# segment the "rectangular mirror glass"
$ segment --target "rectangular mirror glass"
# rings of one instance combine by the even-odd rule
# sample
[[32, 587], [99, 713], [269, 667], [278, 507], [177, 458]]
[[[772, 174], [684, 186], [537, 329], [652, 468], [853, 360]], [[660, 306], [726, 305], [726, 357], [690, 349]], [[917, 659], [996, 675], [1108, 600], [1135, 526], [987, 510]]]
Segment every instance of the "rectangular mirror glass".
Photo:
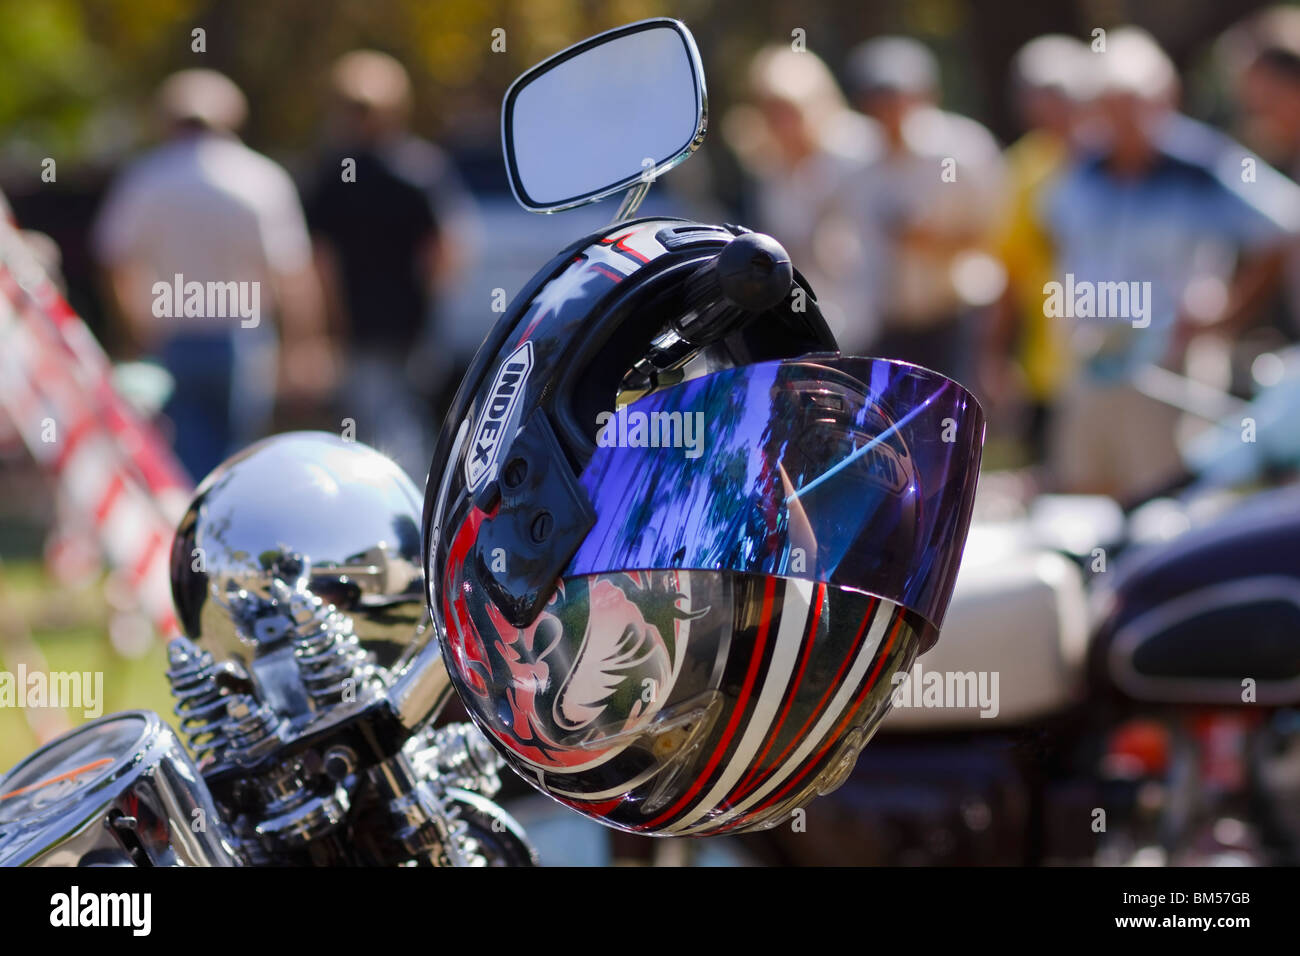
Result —
[[507, 93], [503, 109], [503, 141], [512, 187], [520, 204], [535, 212], [551, 212], [593, 202], [657, 176], [686, 158], [702, 141], [707, 115], [702, 71], [693, 39], [682, 23], [668, 19], [653, 19], [612, 30], [564, 50], [519, 77]]

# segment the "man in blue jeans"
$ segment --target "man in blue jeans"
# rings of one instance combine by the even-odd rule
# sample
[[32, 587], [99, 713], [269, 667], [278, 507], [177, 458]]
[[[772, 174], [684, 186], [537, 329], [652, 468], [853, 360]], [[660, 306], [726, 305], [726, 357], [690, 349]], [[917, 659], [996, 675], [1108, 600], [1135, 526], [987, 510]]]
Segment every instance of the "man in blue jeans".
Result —
[[[320, 296], [303, 214], [292, 180], [280, 166], [245, 146], [234, 134], [247, 113], [243, 95], [227, 77], [209, 70], [188, 70], [171, 76], [160, 88], [158, 103], [166, 134], [165, 142], [131, 164], [112, 186], [94, 226], [94, 249], [107, 274], [132, 347], [162, 364], [174, 378], [174, 391], [164, 410], [174, 429], [174, 448], [190, 476], [197, 481], [236, 449], [267, 431], [277, 386], [298, 397], [325, 393], [332, 373], [331, 353], [321, 321]], [[274, 312], [284, 336], [280, 344], [269, 315]]]

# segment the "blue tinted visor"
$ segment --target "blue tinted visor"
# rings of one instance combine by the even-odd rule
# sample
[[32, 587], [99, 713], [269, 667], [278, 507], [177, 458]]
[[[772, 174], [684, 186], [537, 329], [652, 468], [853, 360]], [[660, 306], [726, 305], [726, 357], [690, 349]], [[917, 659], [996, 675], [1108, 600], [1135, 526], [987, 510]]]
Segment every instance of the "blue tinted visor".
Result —
[[597, 449], [579, 479], [594, 506], [597, 520], [563, 574], [582, 575], [618, 570], [678, 568], [783, 575], [863, 591], [900, 603], [940, 627], [951, 595], [969, 525], [984, 432], [984, 414], [971, 394], [952, 380], [920, 367], [887, 360], [827, 355], [763, 363], [711, 373], [662, 390], [600, 416]]

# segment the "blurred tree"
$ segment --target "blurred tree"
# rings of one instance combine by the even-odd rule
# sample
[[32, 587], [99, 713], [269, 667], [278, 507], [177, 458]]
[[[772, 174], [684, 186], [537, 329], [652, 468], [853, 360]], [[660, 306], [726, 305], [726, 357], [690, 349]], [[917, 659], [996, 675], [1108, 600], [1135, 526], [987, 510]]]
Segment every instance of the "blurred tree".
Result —
[[113, 116], [120, 108], [120, 94], [133, 90], [135, 76], [156, 74], [170, 63], [165, 44], [180, 33], [195, 4], [192, 0], [136, 0], [130, 3], [97, 3], [79, 0], [0, 0], [0, 54], [6, 66], [0, 77], [0, 127], [5, 130], [6, 152], [39, 150], [41, 155], [75, 158], [113, 144]]
[[[1231, 6], [1208, 0], [1077, 0], [1042, 5], [1015, 0], [881, 0], [875, 3], [756, 0], [0, 0], [0, 53], [7, 67], [0, 79], [0, 127], [6, 131], [4, 151], [10, 161], [36, 153], [73, 159], [117, 153], [149, 133], [149, 97], [159, 80], [173, 69], [204, 65], [227, 72], [246, 89], [253, 109], [246, 137], [267, 151], [287, 157], [310, 147], [320, 127], [326, 72], [334, 57], [364, 45], [391, 52], [410, 67], [415, 88], [417, 129], [446, 140], [486, 143], [495, 139], [499, 98], [517, 72], [564, 46], [597, 31], [646, 16], [673, 15], [691, 24], [708, 65], [714, 113], [735, 98], [747, 56], [763, 43], [791, 41], [799, 30], [805, 43], [837, 69], [853, 44], [881, 32], [908, 32], [930, 43], [941, 57], [948, 103], [989, 122], [1005, 137], [1014, 131], [1004, 95], [1008, 58], [1025, 40], [1045, 31], [1066, 31], [1086, 38], [1093, 28], [1132, 20], [1154, 31], [1182, 65], [1229, 23], [1262, 4], [1262, 0], [1241, 0]], [[191, 50], [191, 30], [205, 30], [206, 52]]]

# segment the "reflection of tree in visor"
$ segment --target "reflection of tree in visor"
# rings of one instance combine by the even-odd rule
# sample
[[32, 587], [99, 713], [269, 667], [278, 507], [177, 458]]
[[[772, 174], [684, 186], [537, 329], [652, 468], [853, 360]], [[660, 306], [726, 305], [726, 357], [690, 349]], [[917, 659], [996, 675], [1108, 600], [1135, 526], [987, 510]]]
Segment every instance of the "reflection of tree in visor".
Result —
[[868, 395], [865, 386], [852, 376], [823, 366], [791, 364], [772, 390], [771, 419], [764, 440], [765, 458], [776, 461], [783, 492], [769, 508], [778, 507], [784, 518], [778, 522], [788, 536], [789, 552], [782, 563], [786, 571], [828, 573], [860, 542], [864, 551], [879, 549], [878, 562], [910, 557], [916, 538], [914, 491], [916, 484], [912, 458], [891, 414]]

